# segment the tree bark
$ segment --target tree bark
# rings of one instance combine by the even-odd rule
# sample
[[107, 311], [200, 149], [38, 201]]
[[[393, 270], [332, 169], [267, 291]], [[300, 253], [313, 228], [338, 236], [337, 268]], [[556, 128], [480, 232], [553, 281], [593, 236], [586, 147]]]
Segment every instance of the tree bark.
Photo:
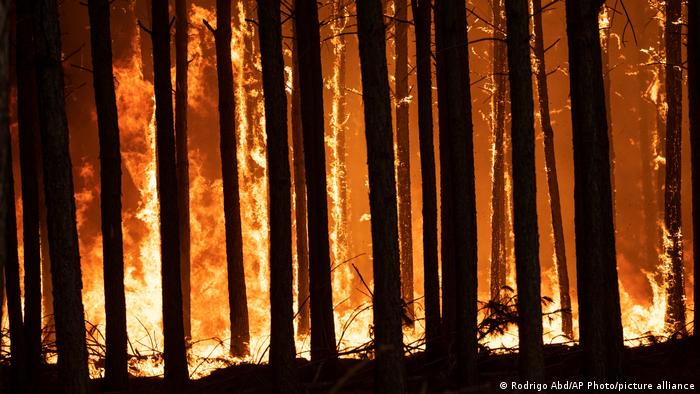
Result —
[[[9, 83], [10, 77], [9, 52], [10, 42], [9, 38], [10, 24], [10, 0], [0, 0], [0, 174], [3, 174], [3, 180], [7, 180], [8, 171], [12, 171], [11, 149], [9, 125], [9, 102], [10, 90]], [[1, 184], [8, 181], [4, 181], [0, 183], [0, 327], [2, 322], [4, 295], [4, 282], [5, 262], [7, 258], [8, 245], [6, 243], [8, 232], [13, 230], [7, 227], [8, 222], [7, 217], [9, 214], [8, 209], [9, 205], [7, 201], [10, 197], [5, 194], [5, 187]], [[4, 385], [0, 379], [0, 390], [2, 390]]]
[[36, 147], [40, 145], [37, 94], [35, 56], [32, 28], [32, 11], [30, 2], [17, 2], [17, 44], [16, 48], [17, 64], [17, 99], [22, 189], [24, 264], [24, 287], [25, 291], [24, 306], [25, 315], [24, 322], [28, 372], [34, 378], [41, 363], [42, 330], [41, 257], [39, 202], [40, 187], [38, 174], [41, 163], [40, 154]]
[[52, 264], [51, 269], [58, 358], [59, 379], [66, 393], [79, 394], [88, 392], [88, 380], [87, 353], [85, 339], [84, 313], [81, 295], [82, 284], [74, 199], [68, 136], [68, 125], [65, 112], [63, 72], [61, 61], [61, 46], [58, 16], [58, 3], [54, 0], [40, 0], [33, 3], [34, 34], [37, 58], [37, 77], [38, 97], [43, 159], [44, 188], [46, 196], [48, 234]]
[[405, 325], [412, 327], [414, 323], [413, 264], [411, 195], [409, 127], [408, 76], [408, 39], [407, 12], [408, 6], [406, 0], [396, 0], [394, 5], [395, 13], [395, 89], [396, 139], [398, 199], [399, 240], [401, 267], [401, 284], [402, 298], [405, 304]]
[[[691, 142], [692, 184], [692, 197], [693, 251], [694, 271], [696, 278], [700, 270], [700, 153], [700, 114], [697, 110], [700, 106], [700, 59], [698, 55], [698, 45], [700, 45], [700, 4], [696, 1], [687, 2], [688, 18], [688, 81], [689, 107], [695, 109], [689, 111], [690, 118]], [[694, 300], [696, 304], [700, 297], [700, 285], [695, 281], [694, 286]], [[694, 311], [694, 322], [698, 322], [699, 313], [697, 306]], [[693, 335], [698, 336], [698, 331], [695, 327]]]
[[300, 106], [298, 53], [296, 39], [294, 39], [292, 44], [292, 81], [292, 88], [291, 119], [293, 150], [293, 160], [294, 180], [296, 235], [297, 261], [297, 308], [299, 316], [298, 330], [297, 335], [307, 335], [310, 330], [309, 285], [309, 257], [307, 231], [307, 217], [306, 184], [303, 141]]
[[178, 186], [177, 176], [171, 78], [170, 69], [170, 23], [167, 0], [152, 0], [152, 37], [154, 72], [154, 85], [156, 105], [156, 140], [158, 193], [160, 204], [160, 222], [161, 242], [164, 349], [164, 373], [165, 383], [169, 390], [177, 392], [182, 391], [188, 379], [188, 372], [184, 331], [179, 239], [179, 216], [177, 196]]
[[685, 333], [685, 307], [684, 284], [683, 250], [681, 228], [681, 173], [682, 107], [682, 59], [681, 46], [682, 34], [680, 25], [682, 4], [681, 0], [667, 0], [665, 4], [666, 19], [665, 24], [666, 64], [666, 96], [667, 102], [666, 131], [666, 171], [664, 200], [665, 204], [664, 214], [665, 236], [664, 243], [667, 268], [666, 277], [668, 300], [666, 314], [666, 328], [671, 333]]
[[188, 65], [189, 61], [188, 56], [188, 0], [176, 0], [175, 5], [176, 14], [175, 25], [176, 79], [175, 102], [175, 127], [176, 149], [176, 160], [178, 183], [178, 189], [177, 193], [179, 221], [181, 276], [183, 299], [183, 317], [185, 337], [189, 345], [191, 338], [191, 293], [190, 272], [191, 268], [190, 255], [190, 216], [188, 142]]
[[506, 111], [508, 83], [508, 71], [505, 36], [506, 25], [504, 0], [493, 0], [492, 7], [494, 32], [492, 69], [493, 75], [492, 116], [493, 149], [492, 156], [492, 189], [491, 256], [491, 265], [490, 286], [491, 300], [501, 301], [502, 297], [501, 291], [506, 284], [507, 268], [507, 258], [506, 241], [509, 232], [508, 228], [506, 196], [506, 140]]
[[93, 82], [100, 143], [101, 219], [102, 230], [106, 328], [106, 350], [105, 379], [107, 390], [126, 390], [128, 385], [127, 327], [126, 315], [121, 207], [121, 163], [118, 118], [112, 64], [112, 54], [110, 22], [110, 0], [90, 0], [88, 4], [93, 72]]
[[323, 89], [318, 11], [316, 2], [312, 0], [297, 0], [296, 7], [295, 35], [297, 41], [299, 69], [305, 71], [300, 74], [300, 97], [306, 176], [308, 206], [315, 208], [308, 210], [310, 279], [311, 345], [311, 360], [318, 360], [337, 357], [335, 339], [331, 281], [327, 199], [326, 194], [326, 176], [324, 130]]
[[295, 355], [293, 316], [293, 272], [291, 218], [291, 186], [287, 126], [287, 108], [284, 73], [284, 61], [282, 51], [282, 39], [279, 0], [258, 0], [258, 15], [266, 125], [270, 200], [270, 304], [271, 324], [270, 363], [273, 373], [276, 391], [280, 393], [294, 393], [298, 391], [294, 367]]
[[241, 357], [249, 354], [249, 343], [250, 339], [243, 253], [242, 228], [241, 221], [237, 151], [235, 128], [235, 105], [232, 62], [231, 57], [231, 2], [226, 0], [217, 0], [217, 28], [213, 31], [215, 39], [217, 62], [217, 73], [219, 85], [219, 107], [220, 147], [222, 166], [227, 263], [229, 294], [231, 337], [230, 353], [234, 356]]
[[450, 355], [456, 360], [450, 372], [454, 379], [473, 385], [477, 379], [477, 342], [476, 337], [477, 315], [477, 247], [473, 141], [473, 128], [471, 120], [471, 96], [470, 92], [466, 8], [465, 3], [447, 0], [438, 0], [435, 5], [435, 22], [437, 61], [438, 102], [440, 133], [441, 196], [443, 305], [443, 327]]
[[584, 360], [584, 376], [601, 381], [613, 381], [620, 375], [623, 343], [616, 261], [611, 182], [605, 98], [598, 27], [598, 12], [604, 1], [598, 0], [566, 1], [567, 34], [569, 42], [569, 60], [574, 153], [575, 199], [575, 218], [580, 337]]
[[431, 5], [430, 0], [411, 0], [414, 19], [415, 33], [417, 86], [418, 94], [418, 114], [419, 138], [421, 165], [421, 181], [423, 205], [422, 211], [423, 223], [424, 291], [426, 352], [432, 357], [436, 356], [439, 348], [440, 330], [440, 288], [438, 268], [437, 215], [436, 173], [433, 140], [433, 108], [431, 58]]
[[536, 61], [535, 75], [537, 83], [540, 123], [543, 133], [543, 138], [545, 158], [545, 170], [547, 178], [555, 253], [555, 265], [557, 274], [562, 321], [562, 331], [569, 338], [574, 339], [568, 270], [559, 190], [554, 141], [554, 132], [551, 121], [550, 114], [546, 65], [542, 18], [542, 0], [533, 0], [534, 54]]
[[402, 393], [406, 391], [403, 361], [401, 283], [401, 265], [399, 251], [397, 204], [391, 112], [386, 54], [385, 30], [381, 4], [379, 0], [357, 2], [358, 35], [360, 56], [366, 141], [368, 158], [374, 285], [373, 301], [375, 354], [375, 392], [388, 393]]
[[507, 31], [507, 46], [512, 122], [511, 130], [512, 150], [514, 210], [514, 243], [517, 289], [518, 326], [520, 376], [522, 380], [543, 381], [544, 377], [543, 339], [541, 298], [537, 207], [534, 120], [534, 111], [530, 49], [529, 8], [529, 0], [509, 0], [505, 4]]

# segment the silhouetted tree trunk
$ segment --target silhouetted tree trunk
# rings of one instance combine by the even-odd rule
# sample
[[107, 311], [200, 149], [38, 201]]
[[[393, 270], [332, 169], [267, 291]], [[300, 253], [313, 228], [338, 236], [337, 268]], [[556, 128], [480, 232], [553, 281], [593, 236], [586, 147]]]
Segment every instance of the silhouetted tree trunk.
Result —
[[543, 340], [540, 278], [539, 248], [537, 212], [534, 117], [534, 110], [530, 53], [529, 0], [507, 0], [505, 4], [507, 31], [507, 46], [512, 122], [511, 136], [512, 146], [514, 213], [514, 243], [516, 274], [518, 295], [517, 299], [520, 377], [524, 380], [542, 381], [544, 376]]
[[317, 3], [312, 0], [297, 0], [296, 5], [295, 36], [297, 43], [299, 69], [304, 70], [299, 77], [300, 97], [306, 176], [306, 182], [308, 206], [313, 208], [308, 210], [308, 216], [310, 279], [311, 344], [311, 359], [316, 360], [336, 357], [336, 351], [330, 265], [328, 219], [326, 188], [323, 94], [323, 79], [321, 65], [319, 25]]
[[309, 262], [307, 230], [307, 216], [306, 184], [303, 141], [300, 106], [299, 77], [297, 45], [294, 38], [292, 45], [292, 85], [291, 119], [293, 150], [294, 186], [295, 198], [296, 241], [297, 255], [297, 308], [299, 316], [298, 335], [305, 335], [309, 333], [310, 327], [309, 286]]
[[[10, 156], [11, 150], [9, 126], [9, 98], [10, 92], [9, 82], [10, 78], [9, 53], [10, 42], [9, 38], [10, 22], [10, 0], [0, 0], [0, 174], [2, 174], [2, 183], [0, 183], [0, 327], [2, 322], [4, 295], [4, 271], [8, 247], [6, 243], [7, 237], [7, 233], [13, 230], [7, 227], [8, 205], [9, 196], [5, 194], [5, 187], [1, 184], [8, 181], [7, 175], [9, 171], [12, 171], [12, 161]], [[4, 389], [3, 381], [0, 378], [0, 390]]]
[[[700, 108], [700, 59], [698, 55], [698, 45], [700, 45], [700, 4], [696, 1], [687, 2], [688, 18], [688, 81], [689, 107], [693, 109], [689, 111], [691, 136], [692, 185], [692, 200], [693, 246], [694, 274], [700, 272], [700, 152], [700, 112], [696, 109]], [[700, 298], [700, 285], [695, 281], [694, 286], [694, 299], [696, 303]], [[694, 320], [695, 324], [694, 335], [698, 337], [697, 323], [699, 315], [697, 306], [694, 311]]]
[[554, 132], [551, 121], [549, 103], [544, 41], [542, 19], [542, 0], [533, 0], [534, 55], [536, 60], [535, 74], [537, 83], [540, 123], [543, 133], [545, 166], [548, 186], [555, 254], [555, 262], [559, 291], [559, 303], [561, 308], [562, 322], [562, 331], [568, 337], [573, 339], [573, 328], [569, 281], [564, 235], [555, 152], [554, 137]]
[[501, 300], [501, 291], [506, 284], [507, 268], [507, 261], [506, 240], [508, 235], [506, 193], [505, 189], [506, 181], [506, 145], [506, 112], [508, 73], [506, 50], [505, 33], [506, 26], [504, 12], [504, 0], [494, 0], [492, 4], [493, 24], [493, 59], [492, 70], [493, 74], [492, 117], [491, 122], [493, 137], [492, 144], [492, 198], [491, 203], [492, 209], [491, 226], [491, 253], [490, 296], [491, 300]]
[[188, 110], [188, 22], [188, 0], [176, 0], [175, 5], [176, 18], [175, 24], [176, 79], [175, 102], [175, 121], [176, 155], [178, 186], [178, 198], [181, 274], [183, 301], [183, 317], [185, 337], [188, 343], [191, 338], [191, 317], [190, 248], [189, 176], [187, 116]]
[[667, 57], [666, 62], [666, 93], [667, 102], [666, 131], [666, 149], [665, 210], [664, 214], [665, 236], [665, 250], [666, 260], [669, 265], [666, 276], [668, 299], [666, 314], [667, 330], [673, 333], [680, 332], [685, 332], [685, 316], [683, 250], [681, 228], [681, 157], [682, 103], [682, 61], [681, 46], [682, 34], [680, 25], [682, 0], [667, 0], [665, 4], [666, 8], [665, 39]]
[[110, 22], [110, 0], [89, 0], [88, 5], [90, 26], [93, 79], [100, 145], [101, 217], [102, 230], [106, 328], [106, 349], [105, 378], [107, 390], [126, 390], [128, 385], [126, 308], [124, 286], [124, 271], [121, 212], [121, 163], [118, 118], [112, 66], [112, 52]]
[[418, 92], [418, 117], [421, 170], [423, 233], [424, 283], [425, 327], [426, 351], [431, 357], [435, 356], [439, 347], [440, 329], [440, 289], [438, 269], [436, 173], [433, 140], [432, 86], [431, 55], [431, 5], [430, 0], [411, 0], [414, 21], [415, 31], [417, 88]]
[[394, 4], [395, 14], [395, 90], [397, 175], [398, 191], [398, 209], [401, 273], [401, 285], [402, 297], [405, 304], [406, 318], [405, 324], [412, 327], [414, 317], [413, 268], [412, 231], [410, 160], [409, 127], [408, 76], [408, 39], [407, 12], [408, 6], [406, 0], [396, 0]]
[[[4, 275], [10, 336], [10, 352], [11, 360], [10, 391], [20, 393], [27, 392], [26, 360], [23, 317], [22, 312], [22, 297], [20, 285], [20, 272], [19, 268], [17, 230], [14, 185], [14, 178], [12, 168], [12, 157], [10, 136], [9, 132], [2, 132], [2, 144], [8, 146], [6, 155], [9, 165], [5, 166], [2, 176], [2, 192], [6, 215], [4, 249], [0, 256], [4, 263]], [[2, 55], [8, 54], [8, 50], [3, 50]]]
[[293, 393], [298, 391], [294, 367], [295, 355], [293, 316], [293, 278], [290, 177], [287, 125], [287, 108], [284, 73], [284, 61], [282, 53], [282, 39], [279, 0], [258, 0], [258, 17], [266, 123], [270, 202], [270, 308], [271, 322], [270, 363], [273, 373], [276, 391], [280, 393]]
[[476, 331], [477, 319], [477, 246], [474, 165], [471, 113], [471, 96], [469, 88], [469, 67], [467, 41], [466, 7], [464, 2], [444, 0], [438, 0], [435, 5], [435, 20], [440, 141], [442, 250], [443, 306], [443, 328], [450, 355], [456, 360], [451, 372], [454, 378], [471, 384], [477, 381], [477, 367], [476, 363], [477, 349]]
[[406, 391], [403, 361], [401, 283], [401, 264], [399, 256], [399, 242], [393, 140], [391, 120], [391, 109], [387, 68], [385, 30], [380, 0], [366, 0], [357, 3], [358, 36], [360, 57], [366, 141], [368, 158], [374, 285], [373, 301], [375, 354], [376, 359], [375, 380], [375, 393], [402, 393]]
[[339, 45], [333, 49], [338, 59], [338, 88], [340, 92], [337, 104], [337, 126], [338, 130], [337, 141], [337, 151], [338, 161], [337, 166], [340, 182], [339, 186], [340, 218], [340, 234], [338, 234], [338, 241], [347, 253], [341, 257], [345, 260], [351, 257], [348, 253], [351, 249], [350, 238], [348, 227], [350, 220], [350, 204], [348, 190], [347, 167], [347, 124], [348, 116], [347, 112], [346, 87], [347, 62], [346, 27], [348, 24], [349, 17], [345, 0], [335, 0], [333, 4], [336, 23], [343, 27], [338, 32], [339, 36], [337, 37]]
[[28, 369], [29, 376], [36, 378], [35, 374], [41, 363], [42, 318], [40, 220], [39, 213], [39, 199], [40, 187], [37, 166], [41, 166], [40, 153], [36, 147], [40, 145], [39, 130], [35, 57], [32, 28], [32, 11], [30, 2], [22, 1], [16, 3], [17, 11], [17, 44], [16, 48], [17, 64], [17, 102], [21, 171], [24, 257], [24, 288], [25, 292], [24, 303], [24, 324]]
[[188, 379], [188, 372], [183, 321], [183, 312], [180, 262], [179, 217], [177, 194], [178, 188], [177, 181], [175, 141], [173, 115], [172, 88], [170, 69], [170, 23], [167, 0], [152, 0], [152, 37], [154, 72], [154, 86], [156, 105], [156, 141], [158, 192], [160, 204], [160, 231], [161, 235], [163, 320], [164, 342], [164, 371], [165, 383], [169, 390], [178, 392], [184, 390], [183, 386]]
[[569, 42], [569, 62], [574, 152], [575, 198], [575, 218], [580, 337], [583, 354], [584, 375], [590, 379], [613, 381], [620, 374], [623, 343], [615, 249], [608, 137], [605, 107], [605, 96], [598, 25], [598, 12], [604, 1], [598, 0], [566, 1], [567, 34]]
[[231, 2], [227, 0], [217, 0], [217, 29], [211, 29], [215, 38], [217, 61], [217, 73], [219, 85], [219, 105], [220, 149], [221, 153], [225, 224], [230, 316], [231, 334], [231, 354], [240, 357], [248, 354], [250, 338], [244, 266], [238, 173], [238, 167], [235, 125], [235, 106], [232, 63], [231, 56]]
[[88, 381], [87, 354], [85, 339], [84, 313], [81, 295], [82, 284], [74, 199], [68, 136], [68, 125], [65, 112], [63, 72], [61, 61], [61, 46], [57, 2], [53, 0], [39, 0], [34, 3], [33, 24], [37, 58], [37, 79], [39, 111], [43, 157], [44, 188], [46, 197], [48, 233], [51, 257], [51, 269], [58, 358], [59, 378], [64, 392], [73, 394], [88, 393]]

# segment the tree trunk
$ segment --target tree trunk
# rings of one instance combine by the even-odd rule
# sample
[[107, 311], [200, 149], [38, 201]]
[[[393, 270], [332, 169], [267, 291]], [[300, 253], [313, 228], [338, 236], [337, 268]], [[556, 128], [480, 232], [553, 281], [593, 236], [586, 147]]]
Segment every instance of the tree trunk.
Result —
[[[614, 138], [612, 125], [611, 96], [611, 80], [610, 73], [612, 69], [610, 66], [610, 42], [612, 23], [612, 9], [605, 3], [599, 12], [598, 26], [600, 31], [601, 51], [601, 58], [603, 70], [603, 76], [605, 97], [606, 117], [608, 132], [610, 167], [613, 210], [613, 216], [614, 224], [616, 219], [615, 206], [616, 202], [615, 161]], [[604, 16], [606, 22], [601, 23], [601, 16]]]
[[295, 355], [293, 316], [293, 271], [292, 250], [290, 177], [287, 126], [287, 108], [284, 73], [284, 61], [282, 53], [282, 39], [279, 0], [258, 0], [258, 15], [266, 125], [270, 199], [270, 306], [271, 322], [270, 363], [273, 373], [276, 391], [280, 393], [293, 393], [298, 391], [294, 367]]
[[88, 392], [88, 380], [87, 353], [85, 339], [84, 313], [81, 295], [82, 283], [73, 191], [72, 168], [69, 152], [68, 129], [64, 101], [64, 88], [58, 15], [58, 3], [54, 0], [40, 0], [34, 3], [34, 34], [37, 58], [37, 83], [43, 157], [44, 188], [46, 197], [48, 234], [51, 256], [51, 270], [55, 318], [59, 376], [64, 392], [75, 394]]
[[110, 23], [110, 0], [91, 0], [88, 4], [90, 26], [93, 79], [100, 145], [101, 210], [106, 323], [106, 352], [105, 375], [106, 387], [110, 390], [126, 390], [128, 385], [128, 372], [126, 306], [125, 302], [121, 207], [121, 163], [118, 118], [112, 66], [112, 53]]
[[550, 114], [546, 65], [542, 18], [542, 0], [533, 0], [534, 54], [536, 61], [535, 75], [537, 83], [540, 123], [543, 133], [545, 164], [545, 170], [547, 178], [555, 253], [555, 265], [557, 273], [559, 292], [559, 301], [562, 318], [562, 332], [570, 339], [574, 339], [569, 281], [560, 198], [556, 163], [554, 139], [554, 132], [551, 121]]
[[543, 339], [540, 279], [539, 242], [537, 210], [534, 119], [534, 110], [530, 53], [529, 0], [510, 0], [505, 3], [507, 30], [507, 46], [512, 122], [511, 137], [512, 145], [514, 213], [514, 245], [518, 295], [517, 299], [520, 377], [524, 380], [543, 381], [544, 374]]
[[17, 96], [22, 196], [24, 263], [25, 315], [24, 324], [28, 368], [28, 372], [34, 379], [41, 363], [42, 329], [41, 258], [39, 203], [40, 186], [37, 167], [41, 165], [40, 153], [35, 146], [40, 145], [39, 130], [39, 122], [36, 113], [38, 109], [37, 96], [35, 55], [32, 31], [32, 12], [30, 2], [17, 2], [17, 44], [16, 48], [17, 64]]
[[667, 57], [666, 62], [666, 93], [667, 102], [666, 131], [666, 163], [664, 224], [666, 233], [664, 243], [667, 268], [666, 276], [668, 300], [666, 314], [666, 320], [667, 330], [671, 333], [685, 333], [685, 311], [683, 250], [681, 228], [681, 158], [682, 104], [682, 62], [681, 45], [682, 35], [680, 22], [682, 4], [681, 0], [666, 0], [665, 40]]
[[505, 36], [506, 25], [504, 0], [494, 0], [492, 6], [494, 32], [493, 51], [493, 67], [492, 126], [493, 137], [492, 168], [493, 181], [492, 186], [492, 219], [490, 294], [492, 300], [500, 301], [502, 299], [501, 292], [506, 283], [507, 269], [507, 255], [506, 246], [508, 231], [506, 192], [505, 188], [506, 182], [506, 140], [506, 112], [508, 73]]
[[326, 176], [324, 130], [323, 87], [320, 48], [320, 36], [317, 3], [312, 0], [296, 0], [295, 34], [297, 41], [299, 70], [305, 70], [300, 75], [300, 97], [306, 176], [308, 206], [313, 208], [308, 210], [309, 240], [311, 329], [311, 355], [312, 361], [337, 357], [335, 339], [331, 281], [327, 199], [326, 194]]
[[395, 13], [395, 88], [396, 136], [398, 199], [399, 241], [401, 266], [401, 286], [402, 298], [405, 305], [406, 325], [412, 327], [414, 323], [413, 264], [412, 235], [411, 190], [409, 129], [408, 74], [408, 39], [407, 12], [408, 6], [406, 0], [396, 0], [394, 5]]
[[[687, 2], [688, 18], [688, 81], [689, 107], [696, 110], [689, 110], [691, 137], [692, 185], [692, 199], [693, 249], [694, 271], [696, 278], [700, 270], [700, 144], [700, 114], [697, 110], [700, 106], [700, 59], [698, 55], [698, 45], [700, 45], [700, 4], [696, 1]], [[696, 304], [700, 297], [700, 285], [695, 281], [694, 286], [694, 300]], [[697, 306], [694, 311], [694, 322], [698, 322], [699, 313]], [[698, 336], [698, 331], [695, 327], [693, 335]]]
[[[12, 166], [9, 124], [9, 106], [10, 88], [9, 83], [10, 77], [9, 52], [10, 42], [9, 38], [10, 24], [10, 0], [0, 0], [0, 174], [4, 174], [2, 179], [7, 179], [6, 174], [12, 170]], [[9, 214], [8, 209], [9, 205], [7, 201], [10, 197], [5, 194], [5, 188], [0, 181], [0, 329], [2, 324], [4, 293], [4, 282], [5, 262], [7, 258], [8, 245], [6, 245], [7, 235], [12, 229], [7, 226], [8, 222], [7, 217]], [[2, 380], [0, 380], [0, 390], [4, 389]]]
[[297, 308], [299, 316], [298, 335], [307, 335], [310, 330], [309, 285], [309, 262], [307, 230], [307, 216], [306, 184], [303, 141], [300, 106], [299, 77], [298, 56], [296, 38], [292, 44], [292, 85], [292, 99], [291, 108], [293, 152], [295, 205], [297, 264]]
[[176, 0], [175, 5], [176, 18], [175, 35], [176, 68], [175, 117], [176, 159], [178, 186], [177, 196], [178, 196], [181, 274], [183, 301], [183, 318], [185, 337], [188, 344], [191, 339], [191, 318], [190, 247], [189, 176], [187, 116], [188, 112], [188, 29], [188, 0]]
[[229, 296], [231, 339], [230, 353], [237, 358], [249, 354], [249, 344], [250, 338], [243, 254], [243, 248], [238, 173], [238, 167], [235, 125], [235, 106], [232, 63], [231, 56], [231, 2], [226, 0], [217, 0], [217, 27], [214, 31], [217, 59], [217, 71], [219, 90], [220, 153], [221, 152], [227, 261]]
[[401, 264], [399, 256], [399, 243], [396, 188], [390, 99], [386, 55], [386, 43], [381, 4], [379, 0], [357, 2], [358, 38], [359, 44], [365, 127], [368, 161], [374, 284], [373, 303], [376, 368], [375, 373], [375, 393], [402, 393], [406, 391], [403, 361], [401, 285]]
[[168, 6], [168, 0], [152, 0], [152, 35], [154, 74], [154, 85], [156, 105], [156, 140], [158, 193], [160, 204], [160, 222], [161, 242], [164, 351], [164, 373], [165, 383], [169, 390], [181, 392], [188, 379], [188, 372], [184, 331], [181, 276], [180, 263], [179, 216], [177, 196], [178, 186], [177, 178], [171, 78], [170, 69], [170, 40]]
[[411, 0], [415, 29], [417, 86], [418, 92], [418, 114], [419, 138], [421, 165], [421, 181], [423, 205], [422, 211], [423, 221], [424, 295], [426, 351], [431, 357], [435, 356], [439, 347], [440, 329], [440, 289], [438, 269], [436, 170], [435, 163], [433, 141], [432, 85], [431, 56], [431, 7], [430, 0]]
[[598, 12], [603, 2], [599, 0], [566, 1], [567, 32], [569, 43], [569, 62], [574, 152], [575, 200], [575, 217], [580, 336], [584, 359], [584, 376], [601, 381], [612, 381], [620, 375], [623, 343], [615, 247], [607, 122], [605, 108], [605, 96], [598, 25]]
[[438, 0], [435, 6], [435, 22], [437, 61], [438, 103], [440, 132], [441, 204], [442, 232], [443, 324], [445, 337], [451, 357], [456, 361], [450, 372], [453, 378], [472, 385], [477, 379], [477, 341], [476, 337], [477, 315], [477, 245], [473, 142], [473, 128], [471, 120], [471, 96], [470, 92], [466, 9], [465, 2]]

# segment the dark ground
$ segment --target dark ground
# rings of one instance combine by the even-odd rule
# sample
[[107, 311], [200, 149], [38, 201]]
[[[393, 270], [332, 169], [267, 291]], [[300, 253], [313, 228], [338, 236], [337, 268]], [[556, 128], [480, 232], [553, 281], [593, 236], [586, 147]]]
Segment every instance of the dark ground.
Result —
[[[692, 338], [683, 338], [641, 347], [627, 348], [625, 360], [625, 378], [620, 380], [629, 383], [652, 383], [655, 390], [587, 390], [585, 381], [582, 389], [551, 390], [547, 392], [617, 392], [692, 393], [696, 390], [671, 390], [667, 388], [656, 389], [656, 385], [664, 381], [672, 383], [693, 383], [697, 388], [700, 375], [700, 362], [698, 346]], [[517, 381], [517, 354], [484, 355], [479, 359], [480, 385], [468, 387], [450, 384], [446, 378], [444, 360], [429, 364], [421, 352], [405, 359], [410, 393], [483, 393], [538, 392], [536, 388], [520, 391], [511, 389], [512, 382]], [[299, 358], [301, 383], [310, 393], [372, 393], [373, 381], [372, 362], [368, 360], [342, 359], [337, 364], [335, 378], [323, 377], [319, 370], [320, 364], [314, 364]], [[272, 393], [271, 376], [266, 365], [243, 364], [221, 369], [204, 378], [190, 382], [187, 393], [209, 394], [220, 393]], [[546, 383], [550, 386], [555, 380], [562, 383], [583, 381], [581, 374], [581, 354], [579, 348], [559, 345], [550, 345], [546, 348]], [[160, 378], [132, 378], [131, 383], [131, 393], [163, 393]], [[59, 392], [55, 366], [46, 367], [42, 379], [43, 393]], [[2, 366], [2, 377], [6, 387], [10, 373], [8, 366]], [[499, 388], [500, 382], [507, 382], [508, 387], [505, 391]], [[100, 389], [101, 381], [94, 381], [96, 391]]]

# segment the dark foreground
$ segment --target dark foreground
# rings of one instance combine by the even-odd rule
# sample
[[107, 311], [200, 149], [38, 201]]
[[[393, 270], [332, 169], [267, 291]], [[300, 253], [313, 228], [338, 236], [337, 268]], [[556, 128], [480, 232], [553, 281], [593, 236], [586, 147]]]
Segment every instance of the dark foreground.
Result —
[[[646, 346], [627, 349], [625, 362], [626, 376], [621, 382], [642, 384], [647, 383], [653, 384], [653, 390], [587, 389], [587, 384], [581, 376], [581, 355], [578, 347], [556, 345], [546, 346], [546, 367], [548, 392], [616, 392], [693, 393], [697, 390], [700, 373], [700, 353], [697, 345], [691, 337]], [[513, 389], [513, 384], [523, 384], [517, 380], [517, 354], [483, 355], [480, 360], [480, 386], [461, 386], [450, 383], [445, 373], [447, 369], [443, 360], [428, 363], [422, 353], [406, 358], [408, 382], [407, 386], [412, 393], [508, 393], [513, 392], [532, 393], [543, 392], [534, 387], [527, 389]], [[300, 359], [300, 384], [311, 393], [367, 393], [373, 391], [373, 368], [370, 360], [341, 359], [333, 371], [328, 371], [328, 365], [316, 364]], [[233, 366], [216, 371], [209, 376], [190, 383], [186, 393], [272, 393], [271, 378], [267, 366], [246, 364]], [[132, 378], [130, 393], [166, 393], [161, 387], [161, 378]], [[60, 392], [55, 367], [47, 367], [42, 378], [43, 392], [47, 393]], [[695, 384], [695, 389], [673, 390], [671, 384]], [[2, 365], [2, 376], [4, 383], [10, 377], [8, 367]], [[93, 381], [96, 392], [100, 392], [101, 380]], [[554, 382], [562, 385], [560, 390], [551, 388]], [[506, 389], [499, 388], [503, 382], [507, 385]]]

